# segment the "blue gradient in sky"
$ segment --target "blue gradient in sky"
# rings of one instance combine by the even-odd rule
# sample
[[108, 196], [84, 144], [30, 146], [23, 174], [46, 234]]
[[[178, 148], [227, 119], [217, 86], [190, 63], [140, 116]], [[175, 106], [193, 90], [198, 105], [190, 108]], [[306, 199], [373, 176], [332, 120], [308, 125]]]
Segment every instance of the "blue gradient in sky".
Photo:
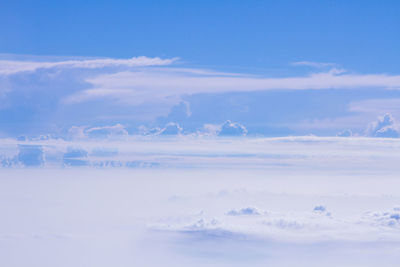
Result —
[[168, 57], [180, 57], [192, 65], [215, 66], [244, 71], [281, 74], [289, 62], [302, 61], [333, 62], [361, 72], [379, 72], [392, 73], [397, 71], [400, 58], [400, 1], [342, 1], [206, 1], [17, 1], [5, 0], [1, 2], [0, 15], [0, 53], [64, 56], [86, 56], [129, 57], [138, 55]]
[[[246, 127], [249, 135], [277, 136], [314, 134], [331, 136], [348, 129], [362, 136], [369, 124], [387, 113], [393, 123], [389, 129], [400, 133], [400, 126], [396, 121], [400, 116], [400, 77], [398, 67], [400, 60], [400, 1], [105, 1], [40, 1], [2, 1], [0, 5], [0, 110], [0, 137], [67, 132], [71, 126], [100, 127], [122, 124], [130, 134], [136, 134], [143, 125], [150, 132], [157, 132], [171, 122], [181, 126], [183, 133], [192, 133], [221, 126], [228, 120]], [[112, 62], [100, 67], [74, 66], [65, 66], [67, 60], [90, 60], [104, 58], [111, 60], [127, 59], [144, 55], [149, 62], [156, 57], [166, 62], [137, 66]], [[39, 62], [57, 62], [65, 62], [53, 67], [34, 67]], [[114, 75], [119, 79], [107, 80]], [[146, 78], [141, 82], [140, 73]]]

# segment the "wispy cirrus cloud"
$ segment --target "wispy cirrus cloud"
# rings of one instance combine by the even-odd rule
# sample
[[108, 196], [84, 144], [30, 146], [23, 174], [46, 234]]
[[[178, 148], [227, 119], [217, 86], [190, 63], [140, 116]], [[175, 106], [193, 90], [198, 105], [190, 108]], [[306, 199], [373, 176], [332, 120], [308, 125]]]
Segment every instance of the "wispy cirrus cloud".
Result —
[[157, 57], [153, 58], [142, 56], [138, 57], [134, 57], [127, 59], [101, 58], [95, 59], [78, 59], [74, 60], [54, 61], [55, 62], [49, 61], [11, 60], [0, 60], [0, 75], [9, 75], [18, 73], [23, 72], [28, 72], [35, 71], [39, 69], [64, 68], [97, 69], [95, 68], [113, 67], [124, 66], [129, 67], [152, 66], [170, 65], [179, 59], [175, 58], [167, 59], [162, 59]]
[[305, 66], [317, 68], [334, 67], [338, 67], [338, 64], [334, 63], [321, 62], [303, 61], [300, 61], [296, 62], [292, 62], [291, 65], [296, 66]]
[[375, 114], [380, 113], [394, 113], [398, 115], [400, 115], [400, 98], [389, 98], [385, 99], [371, 99], [360, 101], [354, 102], [349, 105], [349, 110], [354, 112], [371, 113]]
[[[176, 121], [193, 131], [205, 124], [219, 124], [230, 119], [234, 121], [251, 121], [246, 126], [250, 132], [258, 131], [257, 125], [265, 125], [264, 133], [274, 127], [285, 127], [305, 134], [321, 130], [335, 133], [343, 129], [352, 129], [354, 133], [363, 130], [369, 122], [382, 114], [381, 108], [397, 117], [396, 101], [391, 101], [390, 109], [386, 108], [388, 103], [359, 102], [396, 95], [398, 99], [399, 93], [387, 89], [400, 89], [400, 74], [361, 74], [343, 71], [330, 63], [320, 63], [325, 67], [303, 74], [285, 73], [284, 77], [269, 76], [192, 67], [183, 64], [175, 65], [177, 58], [166, 59], [142, 57], [127, 59], [58, 58], [50, 57], [18, 56], [8, 56], [0, 55], [0, 110], [3, 120], [2, 132], [23, 133], [30, 127], [43, 129], [52, 123], [64, 126], [68, 128], [72, 125], [98, 125], [91, 122], [105, 121], [110, 124], [122, 123], [127, 125], [133, 120], [138, 126], [168, 115], [174, 106], [182, 102], [191, 104], [190, 113], [195, 112], [193, 117], [188, 116], [186, 107], [181, 115], [175, 113], [169, 121]], [[15, 122], [10, 118], [17, 118], [21, 130], [16, 131]], [[353, 94], [356, 89], [369, 94]], [[333, 106], [328, 103], [333, 101], [341, 104]], [[259, 113], [276, 114], [263, 117]], [[305, 117], [292, 116], [303, 112]], [[153, 127], [164, 125], [168, 120], [158, 125], [149, 125]], [[333, 98], [325, 97], [323, 90]], [[314, 108], [319, 112], [310, 112]], [[36, 117], [30, 119], [29, 114]], [[327, 101], [326, 105], [319, 102]], [[310, 62], [300, 62], [304, 65]]]
[[151, 100], [156, 101], [163, 100], [180, 99], [181, 96], [205, 93], [250, 92], [272, 90], [307, 90], [336, 89], [356, 89], [369, 88], [392, 89], [400, 89], [400, 75], [374, 74], [359, 74], [343, 73], [334, 69], [327, 72], [320, 72], [311, 74], [307, 76], [297, 76], [281, 78], [255, 76], [247, 75], [223, 75], [219, 72], [215, 74], [211, 72], [188, 72], [177, 69], [172, 69], [148, 68], [144, 70], [132, 71], [126, 71], [109, 74], [102, 74], [95, 77], [91, 77], [86, 80], [92, 87], [69, 96], [63, 100], [66, 103], [77, 103], [105, 97], [121, 101], [129, 104], [136, 105]]

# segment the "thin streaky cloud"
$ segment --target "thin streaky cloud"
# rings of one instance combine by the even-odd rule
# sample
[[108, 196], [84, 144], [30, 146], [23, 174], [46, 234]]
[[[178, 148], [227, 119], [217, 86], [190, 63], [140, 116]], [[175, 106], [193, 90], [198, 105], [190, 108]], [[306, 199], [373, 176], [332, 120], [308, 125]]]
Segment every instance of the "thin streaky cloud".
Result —
[[93, 87], [68, 96], [63, 101], [66, 103], [78, 103], [101, 97], [110, 97], [116, 99], [121, 98], [124, 102], [133, 104], [142, 103], [149, 99], [164, 99], [179, 98], [184, 95], [190, 95], [204, 93], [210, 94], [232, 92], [248, 92], [272, 90], [304, 90], [343, 89], [359, 89], [368, 88], [391, 89], [400, 89], [400, 75], [372, 74], [344, 74], [334, 69], [327, 72], [320, 72], [311, 74], [307, 76], [300, 76], [280, 78], [275, 78], [248, 76], [216, 76], [212, 74], [196, 75], [192, 71], [189, 76], [181, 71], [176, 71], [166, 68], [165, 70], [148, 68], [148, 69], [137, 71], [126, 71], [109, 74], [102, 74], [85, 80]]
[[349, 107], [349, 111], [355, 112], [372, 113], [383, 113], [387, 112], [400, 114], [400, 98], [393, 98], [389, 99], [371, 99], [360, 101], [350, 103]]
[[291, 65], [296, 66], [305, 66], [317, 68], [334, 67], [338, 67], [338, 64], [334, 63], [320, 62], [304, 61], [301, 61], [297, 62], [292, 62]]
[[0, 60], [0, 75], [9, 75], [18, 73], [23, 72], [31, 72], [40, 69], [63, 68], [73, 68], [94, 69], [108, 67], [126, 66], [127, 67], [154, 66], [169, 65], [177, 61], [179, 58], [162, 59], [157, 57], [152, 58], [143, 56], [135, 57], [127, 59], [112, 59], [114, 58], [96, 59], [70, 60], [51, 62], [30, 61], [14, 60]]

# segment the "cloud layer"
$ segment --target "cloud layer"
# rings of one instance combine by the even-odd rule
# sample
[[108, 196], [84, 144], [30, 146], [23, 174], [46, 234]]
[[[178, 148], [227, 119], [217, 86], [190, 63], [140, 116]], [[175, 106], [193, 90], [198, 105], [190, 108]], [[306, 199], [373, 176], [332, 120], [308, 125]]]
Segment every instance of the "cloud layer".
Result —
[[[400, 98], [400, 90], [387, 90], [400, 88], [400, 76], [385, 74], [358, 74], [354, 72], [348, 72], [331, 63], [299, 62], [295, 64], [316, 67], [314, 71], [294, 74], [290, 72], [275, 76], [259, 74], [240, 73], [189, 67], [173, 58], [167, 59], [143, 57], [136, 57], [129, 59], [86, 59], [78, 58], [68, 59], [20, 56], [0, 59], [0, 136], [17, 136], [23, 134], [43, 134], [62, 132], [74, 126], [92, 128], [121, 124], [132, 133], [141, 125], [149, 129], [163, 129], [168, 122], [176, 123], [181, 129], [169, 130], [164, 132], [184, 133], [207, 132], [211, 134], [232, 135], [260, 134], [270, 136], [318, 134], [331, 136], [344, 129], [349, 129], [355, 134], [360, 133], [368, 122], [387, 112], [398, 118], [400, 114], [397, 103]], [[228, 119], [232, 122], [223, 125]], [[243, 121], [244, 125], [236, 124]]]
[[213, 137], [201, 135], [175, 135], [180, 128], [174, 124], [169, 124], [164, 130], [172, 129], [174, 135], [168, 135], [159, 129], [152, 134], [144, 136], [130, 136], [125, 134], [125, 129], [121, 125], [99, 128], [91, 128], [80, 130], [77, 139], [63, 139], [46, 136], [33, 139], [0, 139], [0, 167], [14, 168], [38, 167], [86, 166], [90, 168], [103, 167], [138, 168], [219, 168], [238, 169], [242, 168], [278, 170], [287, 169], [323, 167], [332, 171], [347, 171], [356, 168], [360, 171], [367, 172], [371, 170], [384, 172], [389, 171], [399, 171], [399, 167], [396, 163], [399, 159], [400, 139], [393, 139], [357, 137], [344, 138], [340, 137], [315, 137], [249, 138]]
[[272, 78], [249, 76], [244, 75], [232, 76], [221, 75], [220, 73], [209, 73], [205, 75], [200, 75], [192, 73], [188, 73], [179, 69], [147, 69], [149, 70], [136, 72], [128, 71], [101, 75], [85, 80], [93, 86], [91, 88], [70, 96], [66, 99], [66, 103], [77, 103], [100, 98], [108, 98], [115, 99], [121, 102], [137, 105], [147, 101], [179, 101], [182, 96], [205, 93], [248, 92], [271, 90], [296, 90], [341, 89], [382, 88], [387, 89], [400, 89], [400, 76], [396, 75], [392, 76], [383, 74], [368, 74], [364, 75], [354, 74], [338, 73], [334, 70], [326, 72], [316, 73], [303, 77]]

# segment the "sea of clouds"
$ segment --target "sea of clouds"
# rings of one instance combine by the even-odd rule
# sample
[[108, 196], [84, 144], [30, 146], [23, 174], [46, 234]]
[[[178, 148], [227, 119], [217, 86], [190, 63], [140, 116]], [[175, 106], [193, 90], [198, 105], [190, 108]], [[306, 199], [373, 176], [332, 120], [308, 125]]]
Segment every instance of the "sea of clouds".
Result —
[[396, 266], [400, 258], [400, 205], [399, 180], [400, 140], [396, 138], [334, 137], [235, 138], [181, 135], [168, 137], [152, 136], [126, 136], [122, 139], [20, 139], [2, 139], [0, 149], [2, 167], [0, 171], [0, 210], [2, 217], [0, 224], [0, 261], [6, 266], [236, 266]]

